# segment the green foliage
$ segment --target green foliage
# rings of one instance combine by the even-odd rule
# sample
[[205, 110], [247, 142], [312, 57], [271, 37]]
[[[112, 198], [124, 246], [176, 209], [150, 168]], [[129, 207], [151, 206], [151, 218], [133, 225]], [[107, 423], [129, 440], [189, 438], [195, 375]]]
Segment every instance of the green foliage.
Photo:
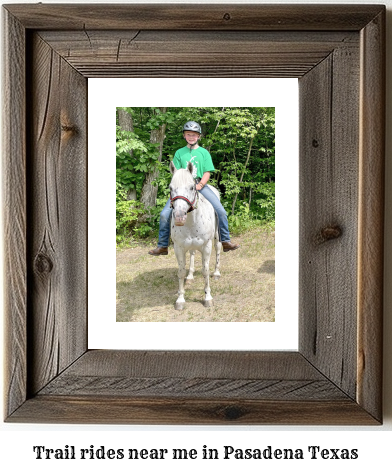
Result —
[[[122, 185], [126, 190], [135, 189], [135, 187], [141, 188], [144, 180], [144, 173], [148, 170], [144, 163], [147, 160], [142, 156], [148, 152], [146, 145], [132, 132], [122, 130], [117, 124], [116, 157], [116, 181]], [[139, 160], [135, 158], [139, 155]], [[132, 155], [129, 153], [132, 149]]]
[[232, 232], [236, 233], [240, 233], [240, 232], [248, 229], [255, 224], [254, 220], [250, 211], [249, 204], [246, 202], [240, 202], [236, 213], [228, 216], [229, 226]]
[[120, 243], [127, 239], [129, 239], [131, 235], [131, 230], [133, 226], [137, 223], [139, 210], [138, 210], [136, 201], [128, 201], [125, 189], [117, 182], [116, 185], [116, 242]]
[[120, 246], [128, 244], [136, 238], [142, 238], [147, 236], [151, 232], [152, 228], [144, 219], [145, 210], [143, 205], [139, 202], [134, 200], [127, 200], [127, 194], [125, 189], [117, 181], [116, 186], [116, 244]]
[[259, 207], [260, 211], [258, 213], [262, 220], [269, 221], [275, 221], [275, 182], [265, 183], [260, 184], [259, 189], [259, 193], [262, 198], [256, 199], [256, 203]]
[[[117, 121], [116, 155], [117, 169], [117, 182], [123, 192], [117, 203], [117, 236], [137, 238], [153, 233], [157, 233], [160, 213], [169, 196], [168, 186], [170, 182], [169, 164], [176, 150], [186, 144], [182, 136], [182, 125], [190, 119], [201, 123], [203, 134], [199, 144], [210, 151], [216, 171], [211, 177], [210, 183], [220, 189], [222, 202], [229, 216], [230, 231], [239, 231], [250, 226], [273, 222], [275, 218], [275, 109], [271, 107], [167, 107], [165, 114], [159, 107], [121, 107], [132, 116], [133, 132], [123, 131]], [[146, 175], [155, 170], [159, 171], [155, 184], [158, 188], [156, 207], [145, 210], [139, 201]], [[161, 162], [159, 162], [159, 145], [150, 142], [151, 132], [164, 124], [166, 125]], [[127, 196], [130, 191], [136, 191], [136, 202], [127, 201]]]

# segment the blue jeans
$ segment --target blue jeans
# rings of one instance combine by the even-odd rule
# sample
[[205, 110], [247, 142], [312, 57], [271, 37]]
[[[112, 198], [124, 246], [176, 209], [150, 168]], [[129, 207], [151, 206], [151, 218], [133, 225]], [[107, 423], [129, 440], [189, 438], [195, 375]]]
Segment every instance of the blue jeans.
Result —
[[[227, 214], [220, 201], [207, 184], [199, 192], [212, 204], [217, 214], [219, 223], [220, 237], [220, 241], [225, 242], [230, 241], [230, 236], [228, 226]], [[161, 212], [160, 217], [158, 247], [169, 247], [170, 228], [172, 209], [170, 206], [170, 199], [169, 199]]]

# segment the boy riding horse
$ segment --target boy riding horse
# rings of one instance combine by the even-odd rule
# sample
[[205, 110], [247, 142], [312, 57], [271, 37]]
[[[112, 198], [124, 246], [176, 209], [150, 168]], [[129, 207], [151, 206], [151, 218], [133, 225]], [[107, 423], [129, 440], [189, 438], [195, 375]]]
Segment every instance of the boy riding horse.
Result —
[[[238, 249], [239, 245], [235, 244], [230, 241], [230, 236], [228, 226], [227, 214], [219, 199], [207, 184], [210, 178], [210, 173], [215, 171], [210, 153], [204, 148], [198, 145], [201, 134], [201, 127], [197, 122], [189, 121], [183, 126], [183, 136], [187, 143], [187, 145], [177, 150], [173, 159], [174, 166], [178, 169], [185, 169], [190, 162], [193, 166], [193, 176], [197, 183], [196, 188], [213, 206], [218, 217], [220, 238], [224, 252]], [[149, 251], [150, 255], [158, 256], [163, 255], [168, 255], [168, 251], [170, 232], [170, 227], [172, 210], [169, 199], [160, 214], [159, 236], [158, 241], [157, 248]]]

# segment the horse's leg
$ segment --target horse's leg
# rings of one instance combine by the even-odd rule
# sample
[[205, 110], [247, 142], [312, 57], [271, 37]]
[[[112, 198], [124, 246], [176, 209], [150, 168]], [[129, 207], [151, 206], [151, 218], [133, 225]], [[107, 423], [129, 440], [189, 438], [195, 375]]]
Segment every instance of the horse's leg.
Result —
[[179, 267], [178, 273], [179, 283], [178, 299], [176, 300], [175, 307], [176, 310], [183, 310], [185, 303], [184, 293], [185, 295], [185, 287], [184, 282], [186, 274], [186, 253], [184, 249], [174, 245], [174, 249], [177, 260]]
[[213, 274], [213, 278], [216, 280], [220, 278], [221, 274], [220, 273], [220, 256], [222, 245], [220, 241], [219, 240], [219, 233], [218, 228], [217, 226], [214, 240], [216, 253], [216, 259], [215, 270]]
[[193, 273], [194, 275], [195, 268], [194, 263], [196, 250], [190, 250], [190, 264], [189, 271], [188, 275], [186, 279], [186, 283], [192, 283], [194, 280]]
[[209, 264], [212, 247], [212, 242], [210, 239], [204, 247], [202, 253], [202, 272], [204, 277], [205, 283], [204, 291], [205, 293], [203, 304], [206, 307], [211, 307], [213, 304], [209, 282]]

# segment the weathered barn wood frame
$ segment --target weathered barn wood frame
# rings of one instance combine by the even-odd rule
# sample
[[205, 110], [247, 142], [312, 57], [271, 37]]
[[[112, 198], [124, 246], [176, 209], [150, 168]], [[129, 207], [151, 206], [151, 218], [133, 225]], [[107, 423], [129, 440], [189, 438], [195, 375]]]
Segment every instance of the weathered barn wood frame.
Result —
[[[385, 42], [385, 6], [376, 5], [243, 5], [93, 5], [19, 4], [3, 6], [4, 34], [3, 170], [5, 247], [6, 387], [5, 420], [10, 422], [194, 424], [382, 424], [383, 168], [384, 164]], [[87, 350], [87, 95], [88, 77], [196, 77], [298, 77], [300, 90], [300, 265], [299, 352], [183, 352]], [[294, 318], [299, 310], [292, 307]]]

